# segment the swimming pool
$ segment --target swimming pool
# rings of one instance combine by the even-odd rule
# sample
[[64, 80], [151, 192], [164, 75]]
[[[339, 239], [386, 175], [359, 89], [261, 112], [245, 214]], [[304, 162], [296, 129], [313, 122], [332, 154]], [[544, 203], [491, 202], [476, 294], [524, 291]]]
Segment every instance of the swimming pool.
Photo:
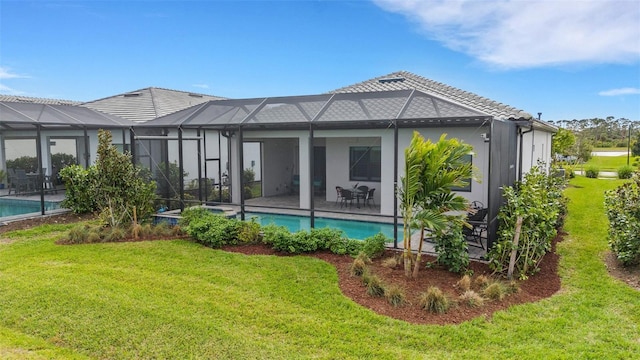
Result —
[[[25, 200], [19, 199], [0, 199], [0, 218], [18, 215], [33, 213], [39, 213], [41, 210], [41, 205], [40, 201]], [[54, 210], [59, 208], [59, 203], [57, 202], [45, 201], [45, 211]]]
[[[321, 228], [328, 227], [342, 230], [349, 238], [362, 240], [381, 232], [388, 238], [393, 239], [393, 224], [350, 220], [335, 219], [315, 217], [315, 228]], [[248, 213], [245, 213], [245, 220], [250, 221], [253, 217], [261, 225], [266, 225], [273, 224], [286, 227], [292, 232], [310, 229], [310, 218], [305, 216], [285, 215], [280, 214], [258, 213]], [[398, 233], [398, 238], [402, 240], [402, 224], [399, 224]]]

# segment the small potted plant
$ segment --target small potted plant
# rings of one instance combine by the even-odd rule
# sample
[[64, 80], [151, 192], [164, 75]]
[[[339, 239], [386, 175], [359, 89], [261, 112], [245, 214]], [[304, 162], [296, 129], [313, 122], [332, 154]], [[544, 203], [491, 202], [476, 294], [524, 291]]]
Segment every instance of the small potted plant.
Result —
[[5, 184], [4, 181], [6, 177], [6, 171], [4, 169], [0, 169], [0, 189], [4, 189], [5, 188]]

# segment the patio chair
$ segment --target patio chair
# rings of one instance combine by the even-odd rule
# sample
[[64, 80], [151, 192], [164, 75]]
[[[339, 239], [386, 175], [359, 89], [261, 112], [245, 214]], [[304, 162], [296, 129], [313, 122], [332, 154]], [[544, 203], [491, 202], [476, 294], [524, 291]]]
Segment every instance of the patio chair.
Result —
[[57, 194], [57, 190], [54, 183], [53, 178], [53, 174], [51, 175], [47, 175], [47, 168], [42, 168], [42, 173], [41, 171], [43, 184], [45, 190], [48, 190]]
[[468, 242], [472, 243], [473, 246], [478, 246], [485, 250], [483, 240], [485, 236], [487, 228], [487, 224], [485, 220], [488, 212], [488, 208], [481, 208], [479, 209], [475, 209], [467, 213], [467, 222], [471, 227], [463, 226], [463, 234]]
[[12, 189], [15, 195], [17, 193], [17, 189], [16, 185], [17, 181], [15, 171], [13, 168], [8, 168], [7, 171], [7, 180], [8, 196], [9, 194], [10, 196]]
[[336, 206], [340, 200], [341, 203], [342, 195], [343, 188], [340, 186], [336, 186], [336, 193], [337, 197], [336, 198], [336, 204], [335, 202]]
[[342, 194], [341, 201], [341, 209], [344, 204], [345, 208], [348, 201], [349, 202], [349, 206], [352, 206], [354, 198], [354, 195], [352, 191], [347, 189], [343, 189], [341, 193]]
[[359, 202], [361, 198], [363, 200], [363, 204], [366, 204], [366, 198], [368, 194], [369, 190], [369, 187], [364, 185], [362, 186], [358, 186], [355, 192], [355, 196], [359, 207]]
[[26, 192], [34, 189], [33, 182], [28, 177], [24, 169], [15, 169], [15, 176], [13, 180], [14, 181], [13, 185], [15, 186], [14, 190], [18, 192], [15, 193]]
[[371, 207], [371, 202], [373, 202], [375, 208], [375, 206], [374, 193], [376, 189], [375, 188], [371, 188], [368, 192], [365, 200], [365, 204]]

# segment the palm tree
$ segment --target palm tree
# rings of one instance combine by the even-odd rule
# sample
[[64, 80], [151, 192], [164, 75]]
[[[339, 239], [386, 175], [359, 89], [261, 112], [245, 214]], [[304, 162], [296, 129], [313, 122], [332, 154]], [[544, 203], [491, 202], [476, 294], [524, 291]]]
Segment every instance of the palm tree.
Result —
[[424, 229], [427, 228], [434, 232], [443, 231], [451, 221], [462, 221], [446, 214], [451, 211], [464, 211], [469, 205], [465, 198], [455, 193], [450, 189], [465, 185], [465, 181], [473, 176], [472, 164], [464, 159], [472, 151], [472, 147], [456, 139], [446, 139], [446, 134], [442, 135], [437, 143], [424, 139], [418, 132], [414, 132], [410, 145], [405, 151], [405, 176], [401, 178], [402, 188], [399, 192], [403, 219], [404, 251], [403, 255], [406, 276], [411, 276], [411, 268], [412, 252], [410, 240], [412, 226], [421, 229], [419, 246], [413, 273], [414, 278], [418, 273], [424, 237]]
[[421, 175], [423, 167], [424, 149], [424, 140], [418, 132], [414, 132], [412, 140], [409, 146], [405, 150], [405, 162], [404, 177], [401, 177], [401, 187], [399, 191], [401, 213], [403, 218], [403, 258], [404, 262], [405, 276], [410, 277], [411, 273], [412, 254], [411, 243], [411, 228], [418, 201], [420, 197], [421, 188]]

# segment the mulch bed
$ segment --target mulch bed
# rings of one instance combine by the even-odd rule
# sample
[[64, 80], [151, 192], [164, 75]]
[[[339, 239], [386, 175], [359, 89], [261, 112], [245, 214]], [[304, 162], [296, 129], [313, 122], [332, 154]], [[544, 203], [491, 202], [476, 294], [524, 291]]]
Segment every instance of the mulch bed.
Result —
[[[359, 304], [383, 315], [417, 324], [457, 324], [479, 316], [490, 317], [496, 311], [508, 308], [513, 305], [537, 301], [551, 296], [560, 289], [560, 279], [557, 274], [559, 256], [553, 252], [545, 255], [540, 268], [540, 272], [525, 281], [518, 282], [520, 289], [518, 293], [507, 296], [503, 301], [488, 301], [482, 307], [472, 308], [462, 304], [454, 307], [444, 314], [432, 314], [420, 308], [418, 304], [418, 299], [421, 293], [426, 291], [429, 286], [436, 286], [455, 299], [461, 293], [454, 287], [461, 277], [442, 268], [426, 268], [426, 262], [432, 262], [436, 259], [431, 256], [422, 256], [423, 265], [420, 270], [417, 278], [407, 279], [401, 264], [393, 270], [382, 266], [383, 259], [399, 253], [390, 250], [381, 258], [375, 259], [369, 268], [375, 274], [380, 277], [385, 284], [396, 284], [402, 287], [410, 304], [399, 307], [394, 307], [384, 298], [369, 296], [360, 278], [350, 275], [350, 267], [353, 262], [351, 257], [324, 252], [308, 255], [319, 258], [335, 266], [339, 277], [339, 285], [343, 294]], [[272, 249], [259, 243], [258, 245], [227, 246], [222, 250], [250, 255], [258, 254], [263, 255], [280, 255]], [[475, 276], [483, 274], [488, 276], [492, 273], [487, 264], [471, 261], [470, 268]]]

